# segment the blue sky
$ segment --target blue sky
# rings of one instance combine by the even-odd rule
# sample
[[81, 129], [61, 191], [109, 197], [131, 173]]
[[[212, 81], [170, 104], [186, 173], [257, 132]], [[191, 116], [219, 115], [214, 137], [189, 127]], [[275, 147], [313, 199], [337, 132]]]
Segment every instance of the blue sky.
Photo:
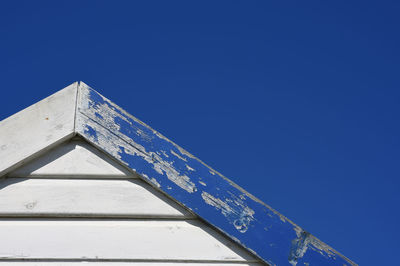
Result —
[[82, 80], [131, 113], [168, 137], [322, 240], [361, 265], [395, 265], [398, 261], [400, 185], [399, 101], [400, 39], [400, 4], [394, 1], [232, 1], [4, 1], [0, 3], [0, 71], [1, 91], [0, 120], [5, 118], [77, 80]]

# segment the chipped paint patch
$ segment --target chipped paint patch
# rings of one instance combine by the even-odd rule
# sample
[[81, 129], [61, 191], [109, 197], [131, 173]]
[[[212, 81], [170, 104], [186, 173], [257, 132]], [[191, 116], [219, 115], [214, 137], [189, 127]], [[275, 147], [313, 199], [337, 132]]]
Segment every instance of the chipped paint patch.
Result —
[[218, 198], [217, 198], [206, 192], [202, 192], [201, 196], [207, 204], [212, 206], [221, 211], [222, 214], [230, 220], [232, 221], [232, 224], [239, 232], [244, 233], [247, 231], [250, 223], [253, 219], [254, 211], [244, 204], [241, 200], [237, 200], [227, 199], [224, 201]]
[[294, 266], [296, 266], [298, 262], [299, 259], [303, 257], [307, 250], [310, 242], [310, 235], [309, 233], [302, 230], [298, 227], [295, 228], [295, 229], [297, 236], [297, 238], [292, 241], [292, 245], [290, 251], [289, 257], [288, 259], [290, 264]]
[[182, 160], [186, 162], [187, 162], [187, 160], [172, 150], [170, 150], [171, 154], [172, 154], [181, 160]]
[[201, 195], [204, 200], [207, 204], [217, 208], [219, 210], [221, 210], [221, 212], [224, 216], [228, 216], [230, 214], [234, 212], [234, 210], [225, 202], [220, 199], [214, 197], [208, 193], [207, 192], [203, 192]]
[[195, 169], [186, 164], [186, 168], [190, 171], [195, 171]]
[[157, 181], [155, 178], [151, 178], [150, 181], [150, 182], [156, 186], [156, 187], [160, 188], [161, 186]]
[[197, 191], [197, 189], [195, 185], [190, 179], [187, 175], [179, 175], [179, 173], [174, 169], [166, 169], [166, 171], [165, 172], [169, 180], [173, 181], [176, 185], [180, 187], [190, 193]]
[[167, 158], [169, 158], [169, 155], [165, 152], [167, 151], [161, 150], [160, 152]]
[[[291, 265], [296, 266], [299, 260], [303, 258], [308, 250], [312, 250], [329, 259], [335, 260], [340, 258], [333, 249], [310, 234], [299, 227], [295, 225], [294, 230], [296, 233], [296, 238], [292, 240], [292, 244], [288, 260]], [[346, 261], [341, 265], [357, 265], [350, 261]], [[301, 262], [307, 265], [307, 262]]]

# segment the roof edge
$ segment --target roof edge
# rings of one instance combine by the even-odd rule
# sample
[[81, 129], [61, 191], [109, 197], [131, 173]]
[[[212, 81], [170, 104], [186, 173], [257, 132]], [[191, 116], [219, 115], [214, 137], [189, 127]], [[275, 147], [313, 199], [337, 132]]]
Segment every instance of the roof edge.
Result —
[[357, 265], [292, 222], [177, 145], [103, 96], [83, 82], [76, 82], [54, 94], [0, 122], [0, 177], [41, 153], [78, 134], [90, 143], [137, 173], [147, 182], [193, 212], [209, 224], [267, 263], [273, 265], [296, 265], [297, 263], [317, 265]]
[[75, 118], [76, 97], [78, 90], [78, 81], [74, 83], [46, 98], [1, 121], [0, 126], [0, 177], [32, 158], [37, 154], [54, 146], [75, 134], [74, 124]]
[[273, 265], [294, 265], [298, 263], [315, 265], [357, 265], [310, 234], [264, 203], [258, 200], [241, 188], [165, 137], [112, 102], [84, 83], [80, 81], [78, 95], [76, 117], [76, 133], [84, 137], [87, 141], [108, 154], [137, 173], [146, 181], [196, 214], [201, 218], [249, 251], [267, 263]]

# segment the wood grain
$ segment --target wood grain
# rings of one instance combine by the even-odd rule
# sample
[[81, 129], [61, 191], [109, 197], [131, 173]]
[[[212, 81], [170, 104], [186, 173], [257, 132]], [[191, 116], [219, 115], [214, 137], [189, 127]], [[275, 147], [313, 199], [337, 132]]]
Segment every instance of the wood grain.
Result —
[[111, 221], [95, 220], [84, 221], [80, 220], [31, 220], [27, 219], [9, 220], [1, 219], [0, 224], [0, 233], [1, 259], [44, 259], [48, 258], [55, 259], [113, 259], [176, 260], [237, 261], [254, 260], [254, 258], [226, 238], [215, 233], [199, 221], [135, 221], [115, 220]]
[[0, 181], [0, 216], [58, 216], [66, 217], [73, 216], [96, 217], [149, 217], [180, 218], [189, 218], [194, 216], [177, 204], [163, 195], [147, 184], [139, 179], [127, 180], [117, 180], [71, 179], [39, 179], [10, 178]]

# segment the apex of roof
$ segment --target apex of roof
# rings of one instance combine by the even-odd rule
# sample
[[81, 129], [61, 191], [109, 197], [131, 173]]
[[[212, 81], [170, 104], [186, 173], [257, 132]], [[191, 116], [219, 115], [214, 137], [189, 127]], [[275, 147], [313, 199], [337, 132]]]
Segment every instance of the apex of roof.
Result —
[[0, 122], [0, 177], [5, 175], [25, 162], [73, 136], [78, 135], [140, 175], [140, 177], [190, 210], [210, 224], [266, 262], [272, 265], [295, 265], [299, 263], [306, 265], [355, 265], [355, 264], [280, 214], [186, 151], [116, 105], [82, 82], [75, 82], [62, 90]]

